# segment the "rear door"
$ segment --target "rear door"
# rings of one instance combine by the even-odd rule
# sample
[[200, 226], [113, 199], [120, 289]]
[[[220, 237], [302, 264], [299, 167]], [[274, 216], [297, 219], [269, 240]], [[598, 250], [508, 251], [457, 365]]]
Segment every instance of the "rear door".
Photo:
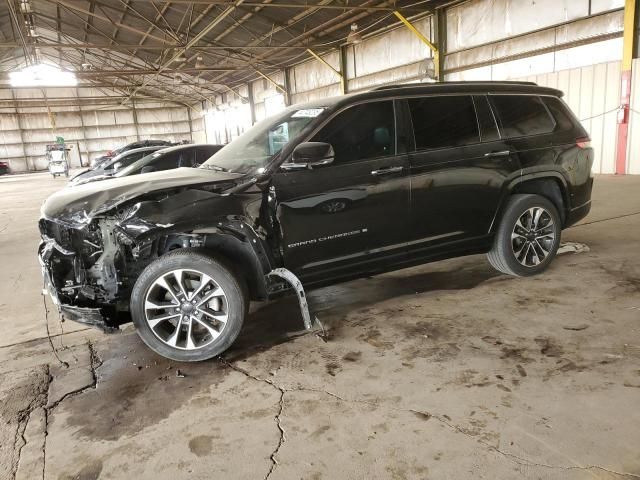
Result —
[[495, 120], [484, 95], [435, 95], [423, 97], [406, 99], [407, 106], [415, 137], [415, 150], [410, 156], [412, 193], [411, 200], [411, 228], [409, 247], [414, 252], [427, 251], [440, 245], [467, 240], [479, 239], [487, 235], [500, 198], [500, 192], [506, 177], [519, 168], [499, 135]]
[[310, 140], [332, 144], [335, 152], [334, 163], [319, 168], [280, 172], [274, 175], [274, 189], [278, 204], [278, 216], [283, 237], [285, 266], [307, 281], [326, 280], [344, 275], [346, 271], [370, 269], [372, 264], [381, 259], [404, 255], [408, 230], [408, 213], [410, 189], [408, 173], [408, 158], [405, 146], [397, 144], [395, 108], [392, 100], [366, 102], [348, 107], [329, 120]]

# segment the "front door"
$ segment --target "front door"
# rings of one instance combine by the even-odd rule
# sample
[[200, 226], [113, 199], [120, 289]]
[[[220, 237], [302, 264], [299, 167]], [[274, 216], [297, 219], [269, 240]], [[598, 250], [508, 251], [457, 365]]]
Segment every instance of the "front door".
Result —
[[408, 214], [410, 191], [408, 172], [408, 157], [403, 146], [397, 147], [394, 101], [389, 100], [362, 103], [347, 108], [330, 119], [309, 141], [330, 143], [336, 153], [332, 164], [311, 169], [277, 172], [273, 182], [278, 209], [277, 214], [282, 233], [285, 266], [307, 282], [326, 281], [346, 275], [350, 272], [375, 269], [375, 263], [404, 255], [408, 230]]

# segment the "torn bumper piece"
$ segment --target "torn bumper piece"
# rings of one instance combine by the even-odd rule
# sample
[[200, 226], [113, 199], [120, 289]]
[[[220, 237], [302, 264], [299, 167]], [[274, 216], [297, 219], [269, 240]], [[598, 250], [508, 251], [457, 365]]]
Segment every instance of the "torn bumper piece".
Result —
[[60, 314], [64, 320], [71, 320], [78, 323], [101, 329], [106, 333], [112, 333], [118, 331], [118, 328], [108, 325], [100, 309], [101, 308], [91, 308], [60, 304], [59, 309]]
[[60, 246], [52, 239], [48, 238], [44, 238], [38, 249], [38, 257], [42, 270], [45, 288], [43, 294], [48, 293], [51, 298], [63, 320], [69, 320], [86, 325], [98, 328], [107, 333], [116, 332], [119, 328], [109, 325], [100, 308], [92, 308], [76, 306], [62, 303], [55, 284], [52, 278], [51, 266], [51, 260], [56, 251], [64, 256], [71, 257], [75, 254], [66, 250]]
[[[304, 324], [306, 330], [312, 330], [312, 320], [305, 292], [302, 283], [294, 273], [284, 268], [276, 268], [266, 275], [280, 277], [281, 278], [288, 282], [295, 291], [298, 298], [300, 308]], [[313, 320], [322, 330], [324, 333], [324, 328], [318, 318], [314, 316]]]

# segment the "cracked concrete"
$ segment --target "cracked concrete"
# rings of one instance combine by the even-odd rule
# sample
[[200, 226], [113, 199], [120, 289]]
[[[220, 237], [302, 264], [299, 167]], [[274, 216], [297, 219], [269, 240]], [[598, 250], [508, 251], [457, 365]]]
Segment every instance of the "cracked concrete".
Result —
[[[327, 329], [327, 342], [302, 331], [295, 298], [254, 306], [236, 345], [218, 361], [182, 366], [150, 353], [130, 328], [113, 336], [58, 322], [53, 313], [48, 318], [53, 344], [66, 368], [50, 351], [39, 293], [41, 282], [35, 263], [37, 199], [22, 199], [18, 213], [3, 212], [8, 229], [0, 233], [0, 258], [3, 286], [19, 280], [20, 291], [0, 290], [0, 320], [6, 332], [0, 342], [0, 479], [250, 478], [265, 479], [465, 478], [632, 479], [640, 477], [640, 266], [638, 243], [640, 230], [640, 179], [629, 177], [597, 177], [593, 212], [584, 224], [564, 232], [563, 240], [587, 244], [590, 251], [560, 256], [543, 276], [516, 280], [493, 272], [481, 255], [447, 261], [309, 292], [309, 301]], [[0, 185], [0, 196], [10, 205], [25, 184], [43, 196], [60, 183], [43, 176]]]

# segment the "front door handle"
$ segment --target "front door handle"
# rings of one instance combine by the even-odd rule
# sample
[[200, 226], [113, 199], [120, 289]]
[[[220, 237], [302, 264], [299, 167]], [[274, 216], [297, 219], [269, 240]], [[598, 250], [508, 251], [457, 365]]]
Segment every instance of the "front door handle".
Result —
[[398, 166], [394, 167], [389, 167], [371, 171], [371, 175], [377, 176], [400, 172], [404, 169], [403, 168], [402, 166]]
[[489, 152], [484, 154], [484, 157], [505, 157], [510, 155], [512, 153], [508, 150], [502, 150], [504, 151]]

